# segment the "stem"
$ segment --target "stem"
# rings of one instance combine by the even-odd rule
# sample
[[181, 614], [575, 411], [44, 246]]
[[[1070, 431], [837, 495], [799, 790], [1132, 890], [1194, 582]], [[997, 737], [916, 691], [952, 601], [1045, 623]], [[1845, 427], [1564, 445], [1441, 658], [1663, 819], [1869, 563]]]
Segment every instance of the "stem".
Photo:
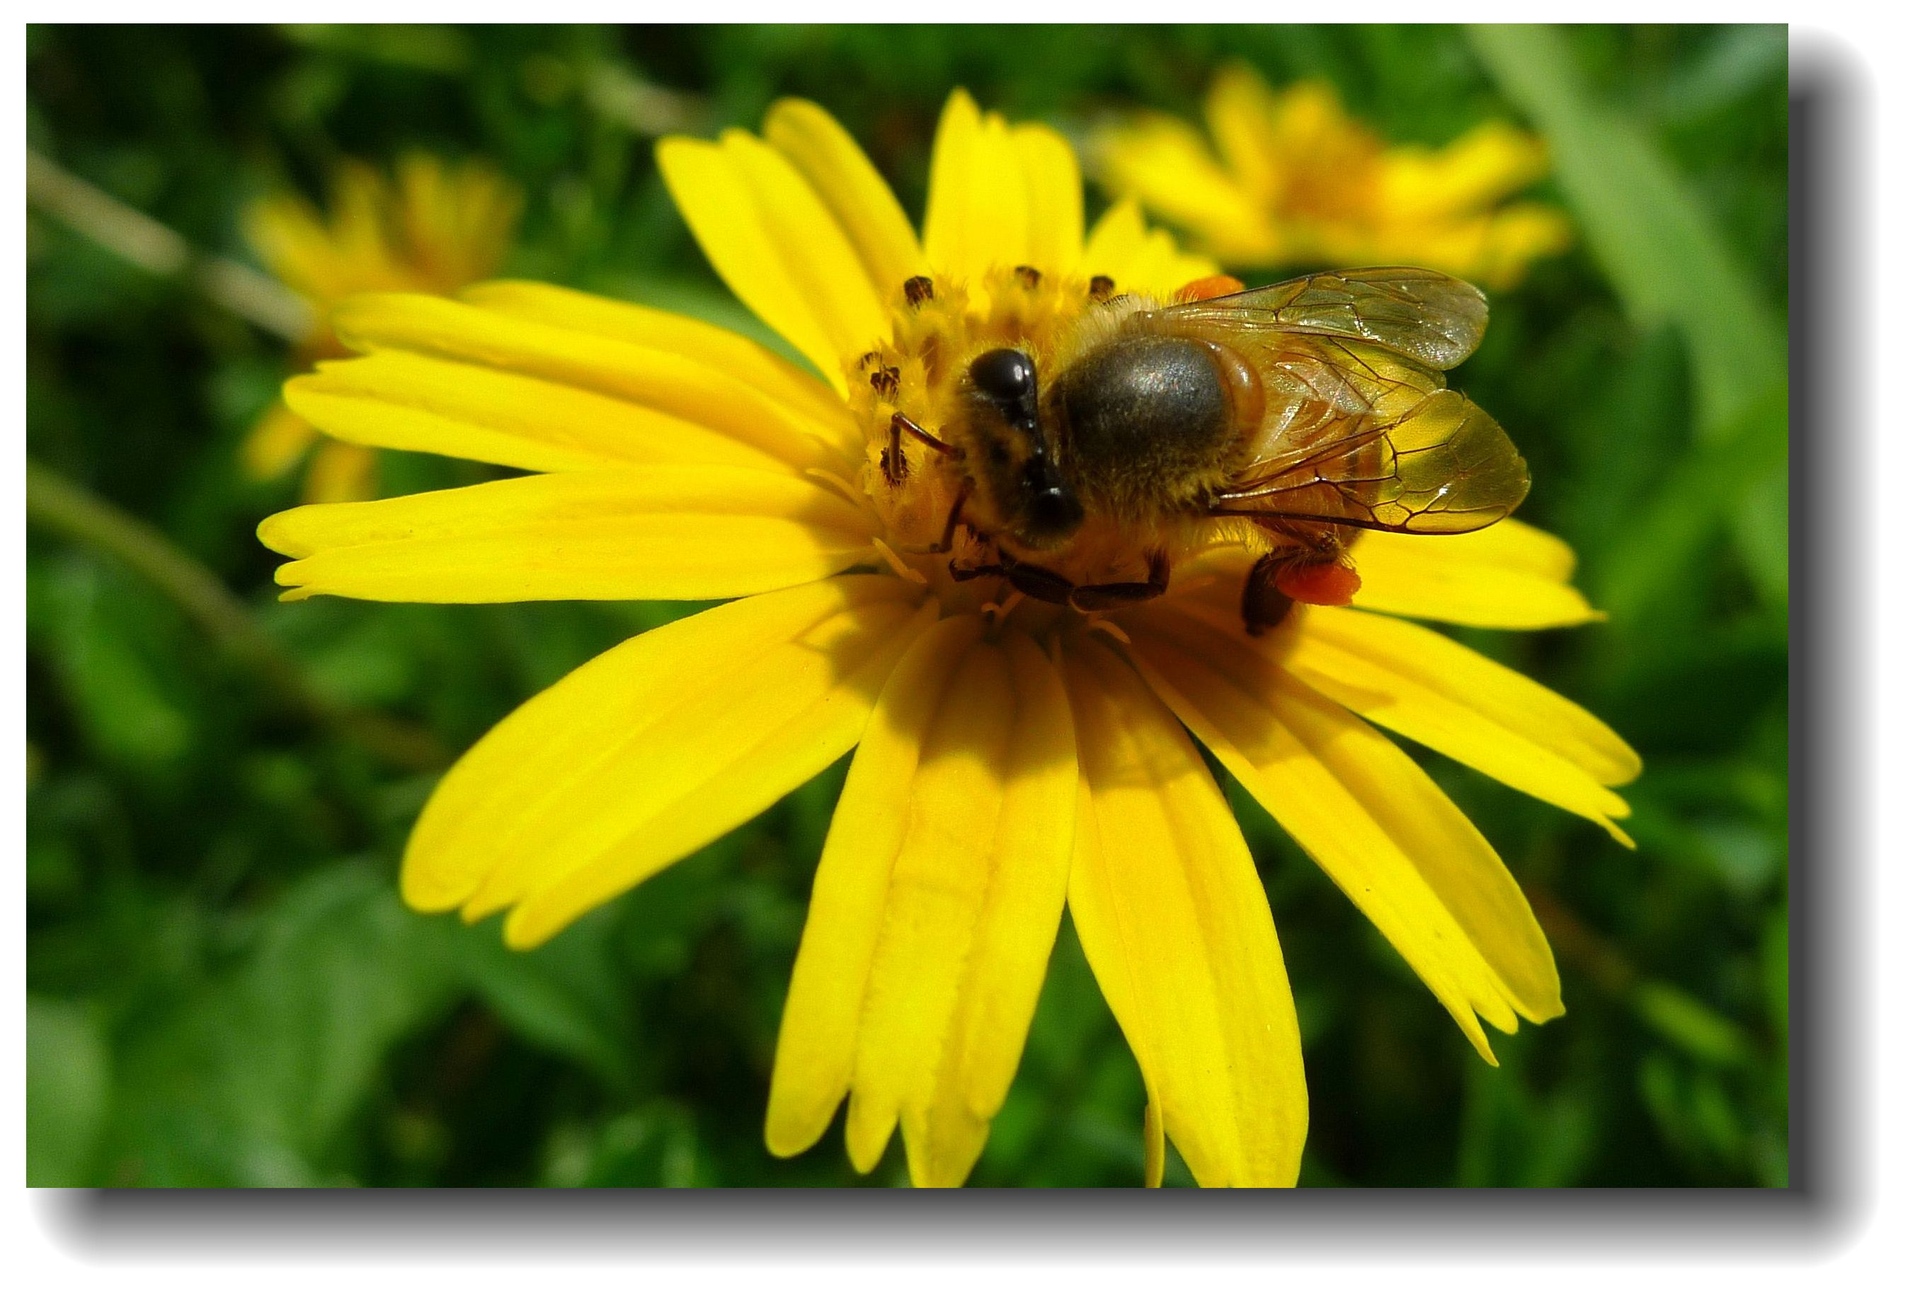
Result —
[[27, 194], [31, 205], [137, 266], [160, 277], [191, 279], [210, 299], [261, 328], [296, 343], [306, 340], [314, 327], [313, 313], [306, 303], [274, 279], [231, 259], [197, 253], [183, 237], [150, 217], [130, 207], [29, 149], [27, 153]]
[[646, 139], [676, 132], [693, 132], [703, 126], [708, 111], [699, 97], [678, 92], [647, 82], [619, 63], [601, 59], [587, 68], [583, 86], [587, 101], [598, 113]]
[[212, 572], [174, 546], [163, 534], [28, 457], [26, 461], [27, 514], [29, 521], [116, 559], [160, 589], [206, 630], [221, 650], [255, 670], [279, 696], [313, 722], [337, 732], [397, 767], [430, 770], [445, 765], [448, 758], [438, 739], [418, 727], [360, 709], [340, 706], [314, 688], [299, 663], [255, 621], [249, 611]]

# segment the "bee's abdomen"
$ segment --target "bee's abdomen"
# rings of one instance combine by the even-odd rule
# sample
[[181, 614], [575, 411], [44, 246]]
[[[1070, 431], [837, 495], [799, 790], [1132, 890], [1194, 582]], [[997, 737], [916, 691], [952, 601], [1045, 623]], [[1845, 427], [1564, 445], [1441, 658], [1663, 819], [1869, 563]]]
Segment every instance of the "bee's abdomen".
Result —
[[1070, 365], [1060, 376], [1052, 396], [1065, 434], [1062, 462], [1084, 496], [1107, 511], [1131, 515], [1172, 508], [1216, 478], [1224, 447], [1236, 435], [1231, 396], [1207, 344], [1192, 339], [1144, 334], [1117, 338]]

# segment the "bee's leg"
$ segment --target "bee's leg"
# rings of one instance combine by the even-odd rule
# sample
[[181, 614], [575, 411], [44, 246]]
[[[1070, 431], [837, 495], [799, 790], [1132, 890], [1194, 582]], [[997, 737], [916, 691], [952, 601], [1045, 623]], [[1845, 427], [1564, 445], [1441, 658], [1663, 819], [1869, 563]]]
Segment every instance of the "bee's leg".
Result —
[[1169, 584], [1170, 564], [1165, 552], [1155, 552], [1148, 556], [1149, 578], [1144, 582], [1121, 582], [1078, 586], [1072, 590], [1070, 604], [1075, 610], [1086, 613], [1110, 610], [1150, 600], [1164, 594]]
[[1276, 587], [1275, 581], [1284, 559], [1281, 551], [1273, 550], [1259, 558], [1249, 571], [1241, 597], [1241, 616], [1249, 636], [1258, 637], [1280, 624], [1291, 610], [1295, 600]]
[[889, 425], [889, 443], [881, 458], [881, 470], [889, 485], [896, 485], [905, 479], [907, 468], [901, 444], [903, 434], [912, 436], [944, 456], [955, 456], [959, 452], [955, 446], [937, 438], [904, 414], [897, 411], [892, 415]]
[[932, 551], [937, 554], [943, 554], [951, 552], [955, 535], [961, 520], [962, 511], [971, 491], [971, 483], [965, 483], [958, 492], [948, 514], [939, 544]]
[[1008, 568], [1003, 564], [997, 563], [980, 566], [962, 566], [957, 559], [948, 563], [949, 574], [957, 582], [966, 582], [980, 577], [993, 576], [1004, 577], [1008, 575]]
[[1020, 593], [1038, 600], [1058, 605], [1066, 605], [1075, 588], [1071, 580], [1049, 569], [1026, 562], [1001, 562], [984, 566], [972, 567], [961, 566], [957, 561], [949, 561], [948, 572], [955, 580], [963, 582], [985, 576], [1005, 577]]
[[889, 486], [898, 486], [906, 477], [907, 469], [901, 445], [901, 427], [896, 413], [896, 419], [890, 424], [888, 445], [882, 453], [879, 465], [884, 479]]
[[1067, 605], [1076, 590], [1072, 580], [1049, 569], [1025, 562], [1015, 562], [1005, 568], [1005, 573], [1010, 583], [1023, 594], [1041, 601], [1057, 605]]
[[1327, 541], [1307, 548], [1275, 549], [1258, 560], [1250, 570], [1242, 596], [1241, 611], [1248, 633], [1257, 636], [1279, 624], [1297, 601], [1311, 605], [1348, 606], [1360, 586], [1360, 578], [1335, 542]]

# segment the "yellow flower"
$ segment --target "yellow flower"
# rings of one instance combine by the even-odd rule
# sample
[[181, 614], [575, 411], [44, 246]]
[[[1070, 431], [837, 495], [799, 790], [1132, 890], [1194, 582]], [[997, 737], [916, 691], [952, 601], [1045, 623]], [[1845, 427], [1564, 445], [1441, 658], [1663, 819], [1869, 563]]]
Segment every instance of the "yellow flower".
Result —
[[1322, 81], [1303, 81], [1275, 93], [1248, 67], [1232, 66], [1217, 75], [1204, 112], [1218, 156], [1189, 124], [1163, 114], [1146, 114], [1097, 138], [1093, 150], [1102, 184], [1116, 193], [1138, 196], [1148, 210], [1193, 233], [1223, 264], [1244, 267], [1410, 264], [1435, 268], [1500, 289], [1516, 284], [1532, 261], [1568, 248], [1572, 231], [1562, 212], [1539, 203], [1500, 201], [1546, 175], [1548, 155], [1542, 142], [1503, 123], [1485, 123], [1442, 149], [1386, 145], [1364, 125], [1345, 114], [1333, 89]]
[[[315, 329], [296, 349], [301, 364], [345, 354], [328, 321], [333, 307], [350, 295], [380, 291], [454, 292], [495, 272], [509, 245], [521, 200], [512, 184], [481, 163], [451, 164], [421, 153], [402, 157], [393, 183], [365, 164], [349, 161], [336, 175], [330, 213], [323, 215], [302, 197], [282, 193], [256, 201], [243, 217], [245, 234], [271, 272], [313, 306]], [[255, 478], [269, 479], [284, 473], [314, 444], [317, 434], [309, 423], [277, 401], [262, 417], [242, 444], [242, 463]], [[372, 450], [361, 444], [324, 441], [311, 459], [303, 495], [307, 501], [344, 501], [372, 497], [377, 469]]]
[[1616, 830], [1636, 757], [1605, 725], [1543, 687], [1399, 616], [1526, 629], [1590, 620], [1564, 544], [1515, 522], [1454, 539], [1368, 538], [1358, 546], [1366, 610], [1305, 609], [1261, 639], [1244, 633], [1236, 603], [1252, 554], [1235, 545], [1180, 553], [1169, 594], [1101, 620], [1016, 595], [996, 576], [960, 580], [932, 553], [955, 496], [934, 451], [910, 441], [885, 470], [893, 412], [942, 430], [951, 372], [995, 342], [1049, 340], [1089, 310], [1091, 289], [1166, 295], [1209, 271], [1122, 202], [1083, 235], [1080, 174], [1066, 142], [1044, 127], [1008, 124], [956, 91], [940, 122], [921, 238], [853, 140], [817, 105], [786, 99], [754, 134], [662, 141], [658, 162], [681, 212], [727, 285], [819, 368], [823, 381], [741, 337], [698, 321], [544, 285], [496, 282], [451, 299], [391, 294], [350, 300], [335, 317], [342, 340], [364, 354], [289, 383], [289, 405], [338, 438], [525, 467], [533, 475], [396, 500], [296, 508], [261, 525], [293, 592], [383, 600], [738, 599], [626, 641], [520, 707], [452, 767], [423, 812], [403, 859], [402, 894], [415, 909], [506, 916], [508, 943], [527, 948], [754, 815], [852, 748], [855, 753], [818, 870], [781, 1027], [766, 1122], [766, 1144], [783, 1157], [811, 1147], [850, 1096], [845, 1143], [857, 1169], [872, 1169], [897, 1125], [915, 1183], [964, 1182], [1012, 1080], [1065, 907], [1148, 1088], [1146, 1172], [1157, 1182], [1168, 1136], [1203, 1184], [1282, 1185], [1296, 1180], [1308, 1117], [1300, 1044], [1275, 926], [1249, 852], [1189, 728], [1374, 920], [1490, 1061], [1481, 1018], [1506, 1031], [1562, 1012], [1553, 960], [1523, 896], [1491, 847], [1433, 782], [1367, 719]]

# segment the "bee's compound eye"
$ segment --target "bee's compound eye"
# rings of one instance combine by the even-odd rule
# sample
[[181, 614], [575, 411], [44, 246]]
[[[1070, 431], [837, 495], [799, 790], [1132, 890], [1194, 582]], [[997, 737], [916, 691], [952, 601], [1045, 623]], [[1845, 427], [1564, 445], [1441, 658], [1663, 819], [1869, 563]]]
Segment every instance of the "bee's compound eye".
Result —
[[1037, 390], [1037, 378], [1033, 361], [1024, 353], [1015, 349], [1000, 348], [983, 353], [973, 362], [969, 374], [973, 384], [984, 394], [1005, 408], [1018, 409], [1026, 398]]

